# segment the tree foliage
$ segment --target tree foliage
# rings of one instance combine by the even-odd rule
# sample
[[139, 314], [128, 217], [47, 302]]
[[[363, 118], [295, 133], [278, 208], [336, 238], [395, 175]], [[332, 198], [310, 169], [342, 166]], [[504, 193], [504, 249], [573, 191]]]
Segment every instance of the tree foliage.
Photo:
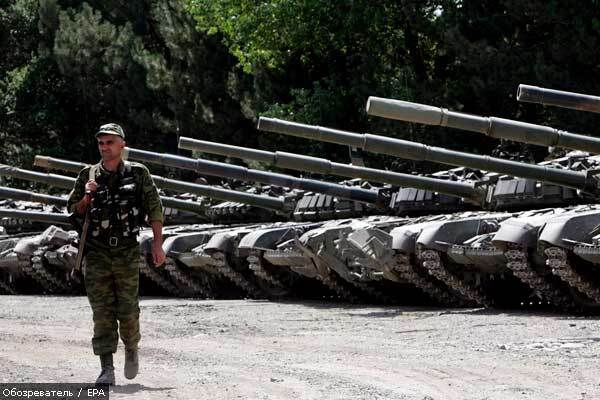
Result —
[[[325, 156], [344, 162], [348, 161], [346, 148], [256, 132], [254, 125], [259, 114], [354, 131], [369, 131], [479, 153], [489, 153], [498, 142], [480, 135], [441, 128], [418, 126], [366, 116], [364, 108], [368, 95], [397, 98], [468, 112], [548, 124], [573, 131], [594, 134], [597, 115], [517, 103], [513, 97], [519, 82], [599, 95], [600, 83], [595, 79], [600, 67], [600, 55], [596, 50], [600, 36], [600, 18], [592, 11], [598, 8], [598, 0], [528, 0], [378, 0], [258, 0], [133, 0], [126, 2], [110, 0], [0, 0], [0, 46], [5, 56], [0, 61], [0, 142], [5, 150], [1, 161], [28, 166], [36, 153], [93, 161], [97, 156], [93, 140], [93, 129], [108, 120], [123, 124], [130, 145], [176, 153], [177, 137], [183, 135], [236, 144]], [[372, 166], [393, 167], [391, 158], [370, 156]], [[415, 169], [416, 163], [396, 163], [398, 169]], [[538, 148], [535, 155], [540, 159], [545, 151]]]
[[0, 15], [3, 20], [1, 42], [4, 50], [17, 47], [0, 65], [0, 106], [3, 112], [0, 122], [0, 138], [7, 143], [6, 161], [27, 166], [35, 153], [77, 157], [80, 161], [94, 161], [97, 157], [93, 134], [100, 124], [110, 121], [118, 122], [125, 127], [128, 144], [176, 151], [178, 135], [220, 138], [238, 135], [250, 125], [235, 97], [235, 90], [229, 90], [230, 83], [236, 75], [235, 62], [224, 47], [196, 31], [193, 20], [180, 1], [135, 1], [123, 3], [119, 1], [16, 0], [7, 4]]
[[597, 1], [518, 1], [430, 0], [372, 1], [352, 0], [333, 2], [322, 0], [270, 0], [258, 2], [250, 0], [231, 0], [216, 2], [205, 0], [187, 0], [188, 7], [195, 17], [200, 31], [219, 36], [237, 59], [241, 68], [257, 81], [256, 86], [272, 90], [256, 92], [257, 112], [310, 123], [319, 123], [340, 128], [365, 129], [469, 151], [489, 152], [496, 142], [473, 134], [366, 118], [363, 109], [368, 95], [404, 99], [487, 115], [526, 119], [533, 122], [562, 124], [569, 127], [588, 127], [589, 114], [573, 124], [572, 112], [517, 104], [514, 97], [519, 82], [584, 92], [600, 93], [596, 85], [590, 86], [599, 65], [595, 49], [598, 38], [598, 18], [585, 11], [598, 8]]

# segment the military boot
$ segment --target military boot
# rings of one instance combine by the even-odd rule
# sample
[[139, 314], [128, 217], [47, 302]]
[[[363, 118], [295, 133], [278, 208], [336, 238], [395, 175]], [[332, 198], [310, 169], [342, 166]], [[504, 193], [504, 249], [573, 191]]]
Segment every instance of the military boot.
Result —
[[138, 373], [139, 369], [138, 353], [138, 349], [136, 346], [131, 348], [125, 348], [125, 359], [124, 374], [127, 379], [132, 379], [136, 377]]
[[113, 357], [112, 353], [108, 353], [110, 354], [105, 354], [100, 356], [101, 368], [101, 372], [95, 383], [98, 385], [115, 385], [115, 378], [113, 361]]

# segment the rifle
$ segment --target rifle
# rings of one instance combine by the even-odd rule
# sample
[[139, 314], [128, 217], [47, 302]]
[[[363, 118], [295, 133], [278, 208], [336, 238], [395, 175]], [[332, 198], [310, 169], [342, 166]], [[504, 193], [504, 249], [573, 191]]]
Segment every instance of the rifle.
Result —
[[[74, 270], [81, 271], [81, 264], [82, 262], [84, 249], [90, 222], [90, 205], [86, 209], [83, 226], [80, 236], [76, 261]], [[97, 170], [97, 165], [90, 166], [89, 175], [89, 180], [95, 179], [95, 177]], [[86, 192], [86, 195], [92, 195], [92, 192]]]

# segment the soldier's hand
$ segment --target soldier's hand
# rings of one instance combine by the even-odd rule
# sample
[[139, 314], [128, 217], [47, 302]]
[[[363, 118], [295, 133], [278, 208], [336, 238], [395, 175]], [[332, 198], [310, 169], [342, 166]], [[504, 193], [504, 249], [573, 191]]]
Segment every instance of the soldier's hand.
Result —
[[87, 192], [91, 192], [93, 193], [97, 191], [97, 186], [98, 186], [95, 180], [88, 180], [88, 181], [85, 186], [85, 191]]
[[156, 267], [159, 267], [163, 265], [165, 261], [166, 257], [164, 251], [162, 247], [162, 243], [157, 242], [153, 242], [152, 247], [152, 254], [153, 262]]

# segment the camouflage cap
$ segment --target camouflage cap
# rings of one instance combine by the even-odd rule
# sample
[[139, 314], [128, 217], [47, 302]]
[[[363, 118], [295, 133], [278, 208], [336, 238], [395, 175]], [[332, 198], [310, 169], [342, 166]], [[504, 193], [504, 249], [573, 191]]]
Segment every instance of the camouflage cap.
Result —
[[98, 137], [104, 135], [114, 135], [119, 136], [124, 139], [125, 137], [124, 132], [121, 126], [115, 123], [109, 123], [101, 126], [95, 135], [95, 137]]

